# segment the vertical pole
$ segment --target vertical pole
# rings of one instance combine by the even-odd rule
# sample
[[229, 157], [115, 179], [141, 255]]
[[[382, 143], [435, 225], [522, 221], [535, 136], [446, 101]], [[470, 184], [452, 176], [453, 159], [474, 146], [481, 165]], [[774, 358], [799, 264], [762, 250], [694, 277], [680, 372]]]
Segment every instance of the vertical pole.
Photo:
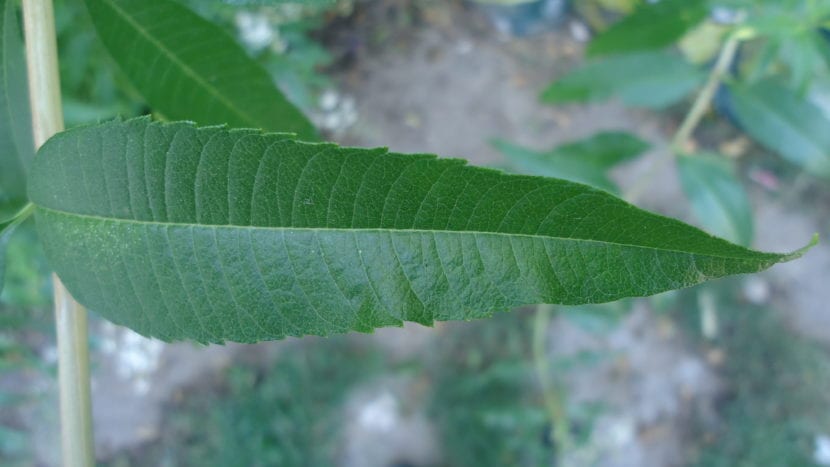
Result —
[[[62, 457], [64, 465], [70, 467], [90, 467], [94, 465], [90, 389], [90, 381], [86, 309], [74, 300], [57, 277], [53, 275], [54, 299], [58, 356]], [[39, 148], [48, 138], [64, 129], [61, 101], [53, 4], [51, 0], [22, 0], [28, 73], [35, 148]]]

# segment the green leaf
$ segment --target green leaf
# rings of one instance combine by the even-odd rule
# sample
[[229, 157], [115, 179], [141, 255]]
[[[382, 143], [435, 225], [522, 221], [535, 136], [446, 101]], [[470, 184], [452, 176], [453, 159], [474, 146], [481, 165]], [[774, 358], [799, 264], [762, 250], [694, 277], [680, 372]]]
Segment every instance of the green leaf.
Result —
[[223, 30], [172, 0], [85, 0], [93, 22], [102, 41], [120, 67], [154, 110], [167, 118], [175, 120], [193, 120], [201, 124], [227, 124], [231, 126], [261, 128], [267, 130], [292, 132], [304, 139], [317, 140], [317, 133], [305, 116], [284, 97], [266, 71], [249, 57], [241, 47]]
[[586, 139], [565, 144], [546, 152], [539, 152], [524, 148], [502, 140], [493, 140], [493, 145], [507, 157], [520, 173], [560, 178], [593, 186], [611, 192], [618, 192], [618, 187], [607, 177], [607, 171], [615, 165], [638, 155], [647, 149], [649, 145], [631, 134], [620, 132], [603, 132]]
[[818, 107], [797, 95], [791, 90], [772, 81], [764, 81], [754, 84], [745, 85], [735, 84], [730, 86], [732, 102], [737, 119], [745, 131], [762, 144], [807, 171], [819, 177], [830, 178], [830, 122]]
[[2, 292], [4, 283], [6, 268], [6, 249], [14, 231], [20, 223], [27, 219], [33, 209], [32, 205], [27, 205], [27, 206], [11, 218], [5, 219], [0, 219], [0, 292]]
[[734, 169], [728, 161], [718, 155], [701, 154], [692, 156], [679, 156], [678, 167], [683, 188], [691, 203], [693, 212], [709, 231], [733, 242], [745, 245], [751, 245], [753, 234], [753, 221], [751, 205], [745, 190], [735, 175]]
[[661, 48], [670, 45], [703, 20], [708, 13], [705, 0], [663, 0], [656, 3], [645, 3], [631, 14], [594, 38], [588, 46], [588, 55], [595, 55], [614, 54]]
[[140, 119], [69, 130], [52, 138], [42, 147], [33, 165], [29, 194], [36, 206], [36, 221], [48, 260], [77, 300], [115, 322], [163, 340], [193, 339], [204, 342], [238, 341], [246, 342], [300, 335], [363, 331], [409, 321], [430, 324], [435, 320], [473, 319], [521, 305], [544, 302], [567, 304], [603, 302], [688, 286], [729, 274], [754, 272], [799, 256], [753, 252], [676, 221], [640, 210], [602, 191], [558, 179], [506, 174], [496, 170], [466, 166], [465, 161], [296, 141], [282, 135], [212, 127], [198, 129], [187, 123], [159, 124]]
[[686, 62], [678, 54], [662, 52], [646, 52], [614, 56], [591, 61], [556, 80], [542, 93], [542, 100], [551, 103], [583, 102], [601, 100], [616, 97], [629, 106], [661, 109], [679, 101], [695, 89], [702, 83], [704, 75], [700, 70]]
[[[31, 125], [31, 115], [28, 99], [27, 73], [22, 42], [17, 18], [13, 1], [0, 0], [0, 7], [3, 17], [0, 23], [2, 39], [0, 50], [0, 65], [3, 71], [0, 83], [0, 204], [5, 204], [11, 201], [24, 199], [26, 192], [25, 179], [26, 167], [34, 155], [34, 146]], [[20, 200], [13, 208], [18, 209], [24, 203]]]

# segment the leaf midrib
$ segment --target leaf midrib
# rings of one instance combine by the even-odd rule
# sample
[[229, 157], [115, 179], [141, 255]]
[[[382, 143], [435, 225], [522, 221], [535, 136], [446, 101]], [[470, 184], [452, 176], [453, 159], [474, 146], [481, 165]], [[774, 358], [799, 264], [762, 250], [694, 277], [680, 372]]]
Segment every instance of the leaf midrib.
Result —
[[191, 78], [205, 89], [233, 113], [254, 126], [258, 126], [256, 120], [238, 109], [224, 96], [215, 88], [212, 86], [186, 64], [178, 59], [176, 55], [162, 43], [156, 39], [142, 26], [131, 18], [127, 12], [126, 12], [110, 0], [103, 0], [113, 11], [124, 19], [128, 23], [135, 28], [137, 32], [151, 43], [156, 46], [173, 62], [177, 65]]
[[[699, 256], [730, 260], [753, 260], [753, 258], [696, 252], [600, 240], [543, 235], [469, 230], [378, 228], [342, 228], [320, 227], [276, 227], [222, 224], [205, 224], [163, 221], [148, 221], [77, 213], [36, 205], [37, 209], [51, 212], [67, 216], [106, 222], [159, 226], [171, 226], [195, 228], [218, 228], [278, 231], [296, 231], [351, 232], [388, 232], [415, 233], [433, 233], [468, 235], [490, 235], [510, 237], [534, 238], [608, 245], [679, 254]], [[778, 261], [787, 259], [791, 256], [797, 256], [798, 252], [788, 254], [766, 253], [764, 257]]]

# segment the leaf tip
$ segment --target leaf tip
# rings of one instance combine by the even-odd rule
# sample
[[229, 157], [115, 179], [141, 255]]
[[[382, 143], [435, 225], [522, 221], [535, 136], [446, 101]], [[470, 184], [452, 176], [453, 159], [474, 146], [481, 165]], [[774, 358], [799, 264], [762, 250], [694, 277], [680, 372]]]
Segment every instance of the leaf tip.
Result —
[[814, 233], [809, 243], [803, 247], [797, 250], [782, 257], [782, 262], [788, 262], [797, 259], [801, 257], [811, 249], [819, 243], [820, 237], [818, 233]]

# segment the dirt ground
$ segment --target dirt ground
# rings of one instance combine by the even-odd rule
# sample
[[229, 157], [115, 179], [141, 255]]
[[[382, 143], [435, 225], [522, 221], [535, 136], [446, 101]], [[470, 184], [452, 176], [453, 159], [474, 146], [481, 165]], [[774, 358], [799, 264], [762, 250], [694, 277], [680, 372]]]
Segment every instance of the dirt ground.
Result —
[[[537, 96], [546, 83], [580, 60], [583, 43], [575, 39], [571, 17], [539, 34], [523, 38], [501, 36], [480, 10], [454, 2], [429, 2], [411, 18], [395, 23], [391, 30], [363, 30], [364, 22], [344, 27], [325, 37], [340, 62], [331, 75], [338, 84], [327, 113], [345, 110], [355, 115], [331, 133], [339, 143], [362, 146], [387, 146], [396, 151], [462, 157], [481, 165], [498, 163], [502, 158], [487, 142], [495, 137], [540, 149], [609, 129], [631, 131], [654, 145], [647, 155], [613, 174], [624, 188], [639, 180], [654, 162], [668, 156], [667, 139], [676, 125], [653, 114], [627, 109], [615, 102], [556, 108], [539, 104]], [[642, 466], [682, 465], [688, 446], [687, 424], [690, 412], [709, 413], [720, 388], [717, 373], [670, 322], [641, 305], [615, 328], [602, 335], [587, 335], [564, 319], [556, 318], [549, 328], [550, 358], [598, 348], [615, 353], [614, 360], [569, 373], [566, 385], [579, 401], [603, 401], [608, 408], [593, 430], [586, 448], [575, 451], [565, 465]], [[251, 346], [199, 347], [188, 344], [168, 345], [146, 340], [116, 327], [98, 322], [93, 393], [97, 452], [103, 457], [156, 437], [164, 403], [193, 381], [240, 358], [266, 358], [292, 342]], [[428, 465], [440, 459], [440, 445], [421, 410], [398, 413], [396, 402], [408, 398], [408, 385], [392, 378], [361, 389], [350, 397], [346, 413], [350, 413], [342, 465], [383, 467], [403, 457], [413, 465]], [[753, 287], [772, 292], [760, 298], [784, 303], [790, 324], [805, 335], [830, 346], [830, 289], [825, 284], [830, 265], [830, 247], [826, 241], [799, 262], [777, 266], [753, 281]], [[754, 189], [758, 248], [781, 251], [800, 247], [815, 232], [829, 234], [824, 207]], [[654, 177], [638, 204], [669, 215], [692, 220], [670, 163]], [[422, 354], [441, 331], [411, 325], [357, 338], [370, 340], [385, 350], [406, 356]], [[35, 421], [40, 464], [57, 466], [56, 402], [52, 397], [26, 416]], [[379, 410], [395, 421], [385, 424], [363, 414]], [[394, 13], [370, 11], [362, 21]]]

